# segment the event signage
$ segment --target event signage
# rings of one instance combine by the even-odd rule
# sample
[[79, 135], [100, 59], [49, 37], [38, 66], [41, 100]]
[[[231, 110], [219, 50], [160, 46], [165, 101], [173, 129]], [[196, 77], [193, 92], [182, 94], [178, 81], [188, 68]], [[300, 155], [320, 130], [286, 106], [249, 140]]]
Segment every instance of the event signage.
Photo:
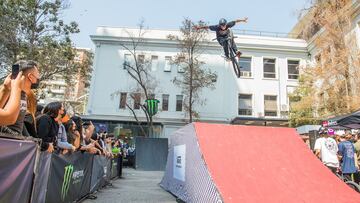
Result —
[[73, 202], [84, 196], [88, 193], [90, 189], [90, 185], [92, 168], [93, 156], [86, 153], [76, 152], [69, 155], [52, 154], [49, 181], [47, 188], [46, 198], [46, 202], [60, 202]]
[[71, 165], [69, 165], [64, 168], [65, 170], [64, 174], [62, 187], [61, 192], [61, 200], [64, 201], [66, 197], [68, 192], [71, 179], [73, 173], [73, 169], [74, 169], [73, 165], [69, 164]]
[[323, 127], [334, 126], [338, 125], [337, 124], [337, 121], [333, 120], [328, 120], [330, 121], [323, 121], [322, 124]]
[[174, 146], [173, 166], [173, 174], [174, 178], [179, 179], [177, 180], [185, 181], [185, 175], [186, 157], [186, 145], [177, 145], [179, 146]]

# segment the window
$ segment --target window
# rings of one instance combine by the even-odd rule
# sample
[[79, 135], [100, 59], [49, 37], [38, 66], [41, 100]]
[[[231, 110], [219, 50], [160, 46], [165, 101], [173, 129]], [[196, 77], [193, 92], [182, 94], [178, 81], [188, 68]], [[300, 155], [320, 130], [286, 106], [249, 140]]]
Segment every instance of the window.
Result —
[[239, 62], [241, 69], [240, 76], [243, 77], [250, 77], [252, 76], [251, 72], [251, 68], [252, 58], [250, 57], [240, 57], [240, 61]]
[[156, 71], [158, 66], [158, 56], [153, 56], [155, 55], [151, 56], [151, 71]]
[[179, 63], [177, 67], [178, 69], [178, 73], [184, 73], [185, 71], [186, 64], [185, 61], [185, 57], [179, 57]]
[[125, 109], [126, 107], [126, 101], [127, 93], [122, 92], [120, 95], [120, 103], [119, 108], [121, 109]]
[[145, 62], [145, 56], [143, 55], [138, 55], [138, 58], [137, 59], [139, 64], [144, 64]]
[[288, 60], [288, 79], [298, 79], [299, 75], [299, 61], [293, 60]]
[[133, 93], [132, 98], [133, 96], [134, 101], [134, 105], [133, 108], [136, 109], [140, 109], [141, 99], [141, 94], [139, 93]]
[[171, 57], [170, 56], [166, 56], [165, 59], [165, 64], [164, 71], [167, 72], [171, 72]]
[[164, 111], [168, 111], [169, 99], [169, 95], [167, 94], [163, 94], [162, 97], [162, 110]]
[[176, 111], [182, 111], [183, 99], [183, 95], [177, 95], [176, 98]]
[[238, 112], [239, 115], [252, 115], [252, 95], [244, 94], [239, 94], [238, 100], [239, 104], [238, 102], [239, 107]]
[[276, 68], [275, 70], [276, 59], [263, 58], [265, 59], [263, 59], [264, 71], [264, 78], [276, 78]]
[[131, 55], [129, 54], [125, 54], [124, 57], [124, 61], [123, 65], [124, 69], [127, 69], [129, 67], [126, 67], [131, 65]]
[[267, 116], [275, 116], [273, 117], [277, 116], [277, 110], [278, 112], [277, 105], [277, 96], [265, 95], [264, 96], [264, 111], [265, 109], [264, 115]]

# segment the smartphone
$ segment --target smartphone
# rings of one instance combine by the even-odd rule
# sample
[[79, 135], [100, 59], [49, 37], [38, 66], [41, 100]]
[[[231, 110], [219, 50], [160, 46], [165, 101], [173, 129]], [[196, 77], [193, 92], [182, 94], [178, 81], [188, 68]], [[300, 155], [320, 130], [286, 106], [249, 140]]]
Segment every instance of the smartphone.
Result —
[[19, 72], [20, 67], [19, 64], [15, 64], [12, 66], [12, 70], [11, 79], [15, 79], [17, 76]]

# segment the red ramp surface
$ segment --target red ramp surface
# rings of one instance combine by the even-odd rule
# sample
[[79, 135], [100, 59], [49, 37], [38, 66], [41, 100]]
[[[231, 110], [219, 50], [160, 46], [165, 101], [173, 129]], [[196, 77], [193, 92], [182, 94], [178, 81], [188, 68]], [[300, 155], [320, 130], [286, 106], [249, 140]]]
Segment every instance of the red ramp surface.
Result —
[[310, 202], [323, 203], [333, 202], [360, 203], [360, 195], [346, 185], [326, 168], [312, 153], [303, 142], [294, 129], [288, 128], [280, 128], [249, 126], [239, 126], [201, 123], [195, 123], [194, 125], [201, 153], [205, 162], [208, 171], [224, 202], [233, 202], [237, 203], [246, 202], [282, 202], [286, 203], [295, 202]]

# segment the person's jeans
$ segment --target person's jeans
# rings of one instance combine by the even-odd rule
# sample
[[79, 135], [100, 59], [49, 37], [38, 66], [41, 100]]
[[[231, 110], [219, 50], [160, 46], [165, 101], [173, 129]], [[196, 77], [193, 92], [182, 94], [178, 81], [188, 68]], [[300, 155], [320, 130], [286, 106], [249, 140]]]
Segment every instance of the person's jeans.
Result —
[[[218, 37], [217, 40], [222, 47], [223, 47], [225, 56], [228, 58], [229, 58], [228, 43], [227, 37]], [[234, 39], [232, 31], [230, 31], [229, 34], [231, 38], [230, 43], [231, 41], [231, 47], [235, 53], [236, 55], [237, 51], [237, 47], [234, 41]]]

